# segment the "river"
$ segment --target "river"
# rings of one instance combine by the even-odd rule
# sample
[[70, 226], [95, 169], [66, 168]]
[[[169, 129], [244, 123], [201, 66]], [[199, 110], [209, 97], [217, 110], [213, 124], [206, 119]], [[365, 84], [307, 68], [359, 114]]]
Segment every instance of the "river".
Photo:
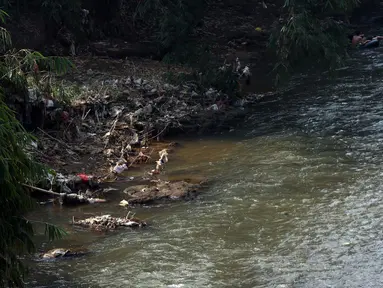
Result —
[[99, 235], [91, 232], [74, 230], [68, 223], [72, 218], [104, 213], [120, 216], [127, 212], [117, 205], [122, 196], [117, 195], [112, 203], [70, 209], [51, 207], [39, 211], [34, 216], [63, 226], [69, 233], [68, 237], [55, 243], [42, 243], [42, 248], [66, 246], [84, 246], [95, 252], [85, 257], [62, 261], [32, 263], [28, 287], [313, 287], [383, 287], [383, 107], [382, 48], [355, 55], [348, 68], [339, 71], [334, 80], [327, 73], [295, 80], [296, 84], [277, 99], [265, 99], [253, 109], [250, 117], [236, 131], [208, 137], [177, 139], [182, 145], [176, 154], [172, 154], [166, 170], [167, 177], [202, 175], [211, 178], [211, 184], [195, 201], [164, 204], [148, 208], [135, 208], [136, 216], [147, 220], [151, 226], [142, 230], [123, 230], [107, 235]]

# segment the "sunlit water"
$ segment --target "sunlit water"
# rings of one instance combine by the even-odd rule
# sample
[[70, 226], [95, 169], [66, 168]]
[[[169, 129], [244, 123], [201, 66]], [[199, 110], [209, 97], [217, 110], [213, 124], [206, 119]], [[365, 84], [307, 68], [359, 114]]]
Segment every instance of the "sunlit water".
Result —
[[48, 245], [43, 244], [42, 248], [82, 245], [95, 252], [85, 257], [62, 261], [33, 263], [29, 287], [316, 287], [383, 287], [383, 116], [382, 79], [377, 71], [383, 64], [383, 50], [365, 51], [352, 62], [348, 69], [341, 70], [337, 79], [329, 80], [326, 74], [308, 79], [302, 79], [280, 98], [266, 100], [256, 107], [241, 129], [225, 135], [181, 141], [184, 147], [172, 156], [166, 170], [168, 175], [207, 176], [213, 180], [210, 187], [196, 200], [134, 209], [136, 216], [147, 219], [151, 226], [143, 230], [123, 230], [107, 235], [99, 235], [87, 231], [75, 230], [67, 223], [73, 218], [105, 213], [121, 216], [127, 212], [116, 204], [124, 196], [116, 194], [110, 204], [68, 209], [53, 207], [44, 209], [34, 216], [65, 226], [70, 233], [67, 239]]

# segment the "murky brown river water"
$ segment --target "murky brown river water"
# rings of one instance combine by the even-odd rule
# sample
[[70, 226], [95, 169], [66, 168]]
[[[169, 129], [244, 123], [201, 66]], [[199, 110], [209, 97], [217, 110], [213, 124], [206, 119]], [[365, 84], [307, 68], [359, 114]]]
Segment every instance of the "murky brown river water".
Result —
[[360, 57], [333, 82], [325, 75], [303, 80], [279, 99], [268, 100], [255, 107], [252, 114], [238, 131], [218, 136], [180, 140], [184, 147], [171, 157], [166, 171], [168, 175], [204, 175], [215, 181], [196, 201], [165, 204], [149, 208], [133, 209], [138, 217], [146, 218], [151, 225], [148, 229], [132, 231], [124, 230], [104, 236], [85, 231], [74, 230], [68, 223], [73, 216], [79, 217], [105, 213], [121, 216], [126, 211], [117, 205], [121, 198], [118, 194], [111, 203], [72, 209], [46, 208], [33, 216], [64, 226], [70, 233], [67, 239], [51, 244], [42, 244], [45, 248], [82, 245], [94, 251], [91, 255], [73, 260], [33, 263], [29, 287], [312, 287], [383, 287], [383, 79], [377, 69], [382, 67], [383, 59], [381, 47]]

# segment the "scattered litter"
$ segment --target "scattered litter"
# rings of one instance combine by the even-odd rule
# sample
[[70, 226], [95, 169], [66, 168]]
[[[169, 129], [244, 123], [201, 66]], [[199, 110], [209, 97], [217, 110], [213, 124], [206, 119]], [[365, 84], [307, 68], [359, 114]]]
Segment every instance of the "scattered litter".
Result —
[[121, 200], [123, 201], [120, 201], [119, 205], [124, 207], [129, 206], [129, 202], [125, 200]]
[[207, 108], [207, 110], [209, 110], [218, 111], [219, 109], [218, 105], [216, 104], [214, 104]]
[[128, 167], [126, 164], [127, 163], [120, 164], [122, 163], [117, 163], [113, 168], [113, 173], [117, 174], [121, 174], [122, 173], [129, 168]]
[[45, 100], [45, 104], [47, 108], [51, 108], [55, 106], [54, 102], [52, 100], [46, 99]]
[[[99, 183], [97, 179], [103, 179], [101, 175], [109, 174], [115, 178], [127, 170], [133, 165], [141, 163], [149, 163], [154, 166], [149, 174], [154, 175], [161, 174], [168, 160], [168, 150], [160, 148], [158, 159], [155, 155], [153, 141], [160, 141], [161, 137], [170, 130], [182, 129], [196, 126], [196, 122], [201, 117], [210, 116], [215, 113], [207, 113], [206, 109], [215, 111], [222, 110], [229, 96], [211, 87], [201, 90], [195, 84], [173, 85], [154, 80], [148, 81], [142, 78], [122, 76], [105, 79], [97, 79], [81, 87], [81, 93], [70, 108], [49, 99], [44, 99], [39, 91], [35, 89], [29, 90], [29, 101], [42, 101], [50, 122], [51, 127], [46, 127], [47, 120], [44, 124], [44, 130], [39, 128], [39, 142], [31, 144], [35, 149], [36, 158], [54, 168], [65, 173], [53, 176], [39, 186], [64, 196], [66, 202], [75, 203], [97, 203], [105, 201], [92, 195], [92, 191]], [[236, 63], [224, 64], [224, 70], [230, 69], [239, 78], [241, 74], [245, 76], [250, 75], [250, 67], [241, 64], [237, 58]], [[84, 173], [76, 173], [68, 176], [72, 169], [80, 169], [74, 171], [95, 171], [89, 169], [97, 169], [96, 176], [88, 175]], [[89, 69], [84, 77], [89, 79], [89, 75], [99, 76], [98, 71]], [[124, 181], [131, 180], [135, 177], [124, 177]], [[84, 166], [73, 168], [71, 164]], [[104, 192], [112, 191], [105, 188]], [[238, 106], [243, 106], [242, 101]], [[84, 156], [89, 157], [85, 161]]]
[[161, 163], [163, 163], [163, 164], [168, 162], [168, 154], [167, 149], [162, 149], [164, 150], [159, 151], [159, 154]]
[[79, 174], [76, 176], [80, 177], [80, 178], [84, 183], [88, 183], [90, 178], [91, 178], [93, 177], [85, 174]]
[[242, 72], [244, 76], [251, 76], [251, 74], [250, 70], [248, 66], [245, 66], [245, 67]]
[[164, 150], [159, 151], [159, 156], [160, 156], [159, 160], [156, 161], [156, 165], [155, 169], [154, 169], [148, 174], [153, 175], [157, 175], [161, 173], [159, 172], [163, 169], [163, 165], [168, 162], [168, 153], [167, 149], [162, 149]]

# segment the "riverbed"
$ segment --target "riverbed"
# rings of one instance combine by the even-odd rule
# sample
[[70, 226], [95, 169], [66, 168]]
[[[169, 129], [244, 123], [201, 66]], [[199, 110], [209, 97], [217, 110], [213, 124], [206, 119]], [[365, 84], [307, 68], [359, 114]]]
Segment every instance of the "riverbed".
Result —
[[383, 80], [381, 71], [383, 63], [382, 48], [355, 55], [347, 69], [339, 70], [333, 79], [326, 73], [318, 75], [297, 77], [290, 89], [280, 96], [264, 100], [253, 108], [250, 116], [235, 130], [224, 134], [177, 139], [182, 145], [170, 158], [164, 175], [170, 179], [202, 176], [210, 178], [210, 185], [197, 199], [187, 202], [177, 202], [133, 209], [137, 217], [147, 220], [150, 226], [141, 230], [122, 230], [105, 235], [74, 229], [68, 223], [73, 218], [102, 214], [123, 215], [128, 211], [117, 205], [124, 195], [114, 192], [111, 203], [74, 208], [47, 207], [35, 213], [32, 217], [62, 225], [69, 233], [67, 238], [54, 243], [45, 243], [41, 238], [41, 249], [78, 246], [90, 249], [93, 253], [81, 258], [50, 262], [32, 262], [28, 287], [313, 287], [379, 287], [383, 285], [383, 192]]

